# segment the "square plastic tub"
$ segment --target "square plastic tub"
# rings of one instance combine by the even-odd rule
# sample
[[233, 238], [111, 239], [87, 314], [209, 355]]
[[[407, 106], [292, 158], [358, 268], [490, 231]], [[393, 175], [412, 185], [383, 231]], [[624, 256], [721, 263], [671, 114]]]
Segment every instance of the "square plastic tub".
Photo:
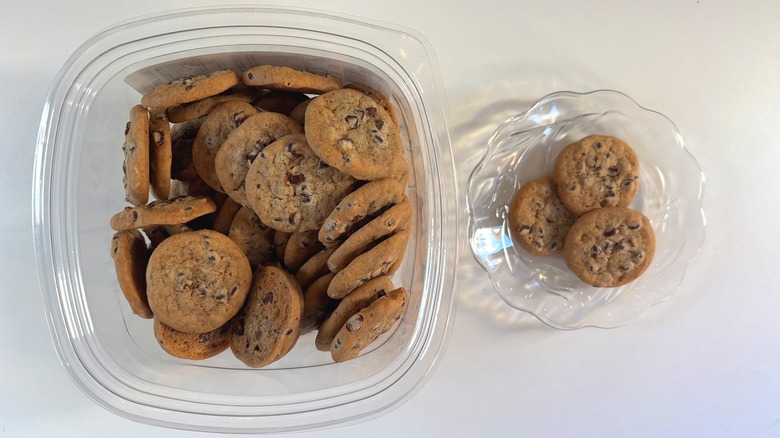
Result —
[[[39, 132], [34, 176], [33, 221], [39, 275], [49, 325], [60, 360], [79, 388], [104, 408], [134, 420], [177, 428], [229, 432], [277, 432], [324, 427], [369, 418], [405, 401], [426, 381], [443, 350], [452, 308], [457, 245], [457, 199], [443, 95], [435, 56], [429, 44], [417, 32], [313, 11], [253, 8], [183, 10], [121, 23], [92, 37], [71, 56], [56, 78], [46, 100]], [[153, 83], [201, 73], [222, 65], [239, 69], [254, 63], [274, 63], [338, 76], [345, 82], [361, 82], [385, 93], [396, 106], [407, 158], [413, 169], [407, 193], [414, 207], [413, 230], [403, 265], [393, 280], [410, 292], [409, 308], [394, 332], [375, 343], [357, 359], [338, 364], [314, 347], [315, 332], [302, 336], [291, 353], [265, 369], [248, 369], [228, 352], [200, 363], [169, 357], [155, 342], [150, 321], [132, 315], [117, 284], [109, 251], [111, 235], [108, 219], [125, 206], [121, 174], [123, 130], [129, 109]]]

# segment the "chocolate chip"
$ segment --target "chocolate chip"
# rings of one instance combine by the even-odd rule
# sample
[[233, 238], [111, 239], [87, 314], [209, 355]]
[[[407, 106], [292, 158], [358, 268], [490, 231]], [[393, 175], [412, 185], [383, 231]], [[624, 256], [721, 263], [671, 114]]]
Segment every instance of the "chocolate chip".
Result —
[[257, 328], [255, 334], [255, 339], [261, 339], [263, 335], [263, 331], [262, 328]]
[[133, 222], [135, 222], [138, 218], [139, 216], [137, 211], [133, 211]]
[[560, 248], [558, 242], [552, 242], [550, 246], [550, 250], [554, 251]]
[[295, 213], [291, 213], [288, 218], [288, 222], [291, 224], [295, 224], [296, 219], [296, 215]]
[[380, 143], [380, 144], [384, 143], [384, 141], [382, 137], [378, 135], [375, 135], [373, 138], [374, 142]]
[[385, 289], [383, 289], [378, 292], [377, 293], [377, 298], [380, 298], [386, 295], [387, 295], [387, 293]]
[[213, 263], [216, 261], [216, 257], [212, 255], [211, 254], [208, 258], [209, 261]]
[[570, 191], [575, 191], [577, 187], [576, 184], [573, 184], [568, 187], [569, 192]]
[[362, 315], [359, 315], [359, 314], [352, 317], [347, 321], [346, 326], [348, 331], [353, 332], [360, 329], [362, 327], [363, 323], [363, 319]]
[[608, 198], [615, 197], [616, 195], [614, 191], [613, 190], [609, 190], [605, 193], [605, 197]]
[[238, 111], [240, 112], [236, 112], [231, 115], [231, 119], [234, 126], [235, 127], [236, 127], [240, 126], [243, 121], [245, 117], [244, 116], [243, 111]]
[[228, 298], [232, 298], [232, 296], [236, 293], [237, 289], [237, 286], [234, 286], [228, 293]]
[[289, 172], [286, 173], [286, 178], [288, 182], [292, 185], [297, 185], [302, 183], [306, 180], [305, 175], [301, 174], [292, 174]]
[[307, 195], [303, 195], [301, 198], [301, 202], [305, 204], [307, 204], [311, 202], [311, 196]]
[[253, 351], [255, 352], [259, 352], [260, 350], [259, 345], [255, 345]]
[[251, 80], [255, 77], [254, 76], [252, 72], [248, 72], [247, 74], [247, 78], [250, 80]]
[[639, 229], [641, 225], [640, 223], [635, 223], [637, 224], [629, 224], [628, 227], [631, 230], [635, 230]]
[[380, 119], [378, 120], [376, 120], [375, 124], [377, 129], [380, 130], [382, 129], [384, 125], [384, 121]]
[[593, 148], [596, 150], [600, 150], [602, 148], [603, 144], [600, 142], [596, 142], [593, 144]]
[[343, 164], [345, 164], [345, 165], [350, 163], [350, 155], [345, 154], [342, 158]]
[[611, 166], [608, 169], [607, 174], [609, 177], [616, 178], [619, 173], [619, 168], [616, 166]]
[[242, 318], [238, 318], [236, 321], [237, 329], [237, 335], [239, 336], [243, 336], [244, 334], [245, 324], [245, 320], [242, 316]]
[[203, 288], [199, 288], [198, 291], [198, 296], [201, 298], [205, 298], [207, 294], [207, 291]]
[[288, 331], [284, 334], [287, 336], [291, 335], [293, 333], [293, 329], [288, 329]]
[[302, 154], [298, 153], [295, 149], [296, 142], [289, 142], [286, 146], [285, 150], [287, 154], [294, 158], [297, 158], [302, 156]]
[[621, 187], [625, 189], [629, 188], [631, 186], [632, 182], [630, 179], [624, 179], [621, 183]]
[[335, 342], [333, 346], [334, 349], [339, 349], [342, 345], [342, 339], [340, 338], [336, 338]]
[[360, 109], [356, 109], [354, 112], [355, 115], [361, 119], [363, 119], [365, 115], [366, 112]]
[[346, 115], [345, 120], [349, 126], [349, 129], [354, 129], [358, 127], [359, 121], [358, 117], [357, 117], [353, 115]]
[[218, 301], [224, 301], [226, 296], [223, 294], [218, 294], [220, 295], [216, 295], [215, 298]]
[[264, 304], [268, 304], [273, 303], [274, 299], [274, 295], [273, 292], [269, 292], [265, 294], [262, 301]]
[[329, 166], [327, 163], [319, 159], [316, 168], [318, 170], [323, 170], [328, 168]]
[[615, 235], [616, 233], [616, 229], [613, 227], [611, 227], [604, 230], [603, 235], [606, 237], [610, 237]]
[[370, 107], [366, 109], [366, 114], [367, 114], [371, 117], [375, 117], [377, 113], [377, 109], [373, 107]]
[[131, 122], [129, 121], [127, 121], [125, 129], [124, 134], [126, 137], [129, 132], [131, 126]]

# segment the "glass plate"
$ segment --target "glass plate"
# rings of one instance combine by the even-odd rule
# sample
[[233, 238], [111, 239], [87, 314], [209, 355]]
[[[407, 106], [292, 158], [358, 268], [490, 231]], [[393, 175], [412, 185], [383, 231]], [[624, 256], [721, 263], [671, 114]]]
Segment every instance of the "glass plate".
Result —
[[[591, 326], [605, 328], [617, 327], [632, 321], [645, 309], [670, 297], [681, 284], [688, 264], [701, 248], [705, 234], [705, 218], [702, 206], [704, 175], [697, 161], [685, 148], [682, 137], [673, 123], [660, 113], [643, 108], [626, 95], [616, 91], [599, 90], [587, 93], [557, 92], [544, 97], [527, 111], [504, 122], [489, 140], [485, 155], [470, 176], [467, 193], [469, 213], [468, 237], [471, 249], [477, 260], [487, 272], [495, 289], [510, 306], [532, 314], [546, 324], [559, 329], [572, 329]], [[640, 189], [631, 207], [648, 217], [656, 233], [656, 250], [653, 262], [645, 273], [635, 281], [618, 288], [596, 288], [581, 281], [567, 268], [561, 256], [534, 256], [514, 246], [508, 231], [507, 212], [513, 194], [523, 183], [551, 173], [557, 153], [567, 145], [593, 133], [619, 137], [633, 147], [640, 161]]]

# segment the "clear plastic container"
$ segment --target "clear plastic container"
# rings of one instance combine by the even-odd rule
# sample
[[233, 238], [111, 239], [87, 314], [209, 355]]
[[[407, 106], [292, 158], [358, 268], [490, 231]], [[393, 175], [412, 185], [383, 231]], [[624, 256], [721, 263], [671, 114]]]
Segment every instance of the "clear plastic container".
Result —
[[[442, 87], [434, 51], [423, 37], [411, 30], [305, 10], [250, 8], [184, 10], [122, 23], [93, 36], [74, 53], [56, 77], [45, 104], [37, 144], [33, 201], [35, 242], [40, 281], [53, 340], [64, 367], [81, 390], [106, 409], [135, 420], [177, 428], [229, 432], [277, 432], [323, 427], [374, 417], [409, 398], [427, 380], [444, 347], [452, 309], [457, 255], [457, 199]], [[301, 337], [291, 353], [265, 369], [248, 369], [228, 352], [202, 362], [180, 360], [167, 355], [155, 342], [150, 321], [132, 316], [117, 285], [109, 250], [112, 233], [107, 224], [111, 215], [125, 207], [121, 173], [123, 132], [130, 108], [153, 81], [198, 73], [218, 65], [238, 66], [266, 62], [334, 74], [346, 82], [361, 82], [385, 92], [396, 106], [407, 156], [413, 168], [408, 194], [415, 207], [412, 234], [403, 265], [393, 280], [409, 290], [411, 299], [405, 316], [392, 334], [382, 338], [358, 358], [338, 365], [314, 347], [314, 332]]]

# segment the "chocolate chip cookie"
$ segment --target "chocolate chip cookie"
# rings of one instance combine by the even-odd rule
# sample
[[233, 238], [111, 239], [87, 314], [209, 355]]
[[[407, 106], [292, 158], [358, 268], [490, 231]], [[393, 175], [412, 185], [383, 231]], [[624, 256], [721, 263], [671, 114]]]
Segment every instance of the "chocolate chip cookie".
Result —
[[592, 135], [567, 146], [558, 154], [554, 166], [554, 179], [558, 187], [558, 196], [567, 209], [578, 216], [597, 208], [614, 206], [629, 207], [639, 188], [639, 162], [633, 150], [623, 141], [615, 137], [599, 135]]
[[305, 118], [305, 132], [312, 149], [328, 164], [357, 179], [370, 180], [392, 177], [398, 173], [399, 163], [403, 161], [403, 152], [398, 128], [386, 111], [371, 98], [355, 90], [349, 89], [340, 89], [322, 95], [314, 99], [307, 108]]
[[173, 123], [181, 123], [205, 116], [216, 106], [222, 103], [230, 101], [241, 101], [249, 103], [255, 98], [249, 89], [235, 87], [223, 93], [196, 101], [167, 108], [166, 112], [169, 120]]
[[242, 76], [242, 80], [245, 85], [262, 87], [267, 89], [307, 93], [320, 94], [341, 88], [341, 83], [336, 77], [330, 76], [323, 76], [286, 67], [281, 66], [261, 65], [252, 68], [244, 72]]
[[303, 312], [303, 296], [300, 286], [292, 276], [283, 269], [275, 266], [259, 266], [256, 270], [249, 294], [244, 305], [231, 323], [230, 347], [236, 357], [249, 367], [256, 368], [267, 365], [279, 359], [293, 347], [299, 337], [301, 320]]
[[150, 158], [150, 180], [152, 191], [157, 199], [168, 199], [170, 191], [172, 158], [172, 143], [170, 125], [164, 109], [158, 108], [154, 108], [149, 111], [150, 115], [149, 130]]
[[123, 168], [123, 181], [127, 202], [137, 206], [146, 204], [148, 200], [149, 188], [149, 115], [147, 109], [139, 104], [131, 108], [129, 116], [130, 120], [125, 126], [125, 140], [123, 146], [124, 157]]
[[319, 229], [324, 220], [342, 198], [351, 191], [354, 180], [321, 160], [310, 148], [303, 134], [294, 134], [280, 139], [263, 149], [253, 161], [246, 178], [246, 191], [249, 205], [266, 225], [283, 232], [305, 231]]
[[192, 161], [192, 146], [202, 123], [204, 118], [199, 118], [184, 123], [176, 124], [171, 128], [172, 148], [171, 177], [173, 179], [185, 182], [189, 182], [199, 178]]
[[312, 331], [318, 327], [320, 323], [335, 307], [339, 302], [334, 300], [327, 295], [328, 286], [335, 273], [329, 273], [315, 280], [305, 291], [303, 295], [303, 307], [304, 311], [301, 323], [301, 335], [305, 334]]
[[201, 333], [185, 333], [172, 328], [163, 323], [159, 319], [155, 319], [153, 329], [156, 340], [163, 350], [175, 357], [191, 360], [203, 360], [215, 356], [228, 348], [229, 344], [229, 324], [225, 324], [212, 331]]
[[204, 75], [179, 78], [167, 84], [159, 84], [153, 91], [142, 96], [141, 105], [147, 108], [166, 108], [184, 103], [191, 102], [216, 95], [240, 83], [240, 78], [235, 72], [228, 70], [220, 70]]
[[290, 235], [287, 241], [283, 255], [284, 264], [290, 271], [295, 272], [308, 260], [323, 249], [323, 245], [318, 241], [318, 230], [310, 230], [312, 231], [297, 232]]
[[261, 112], [249, 117], [229, 135], [217, 152], [215, 159], [215, 168], [218, 179], [225, 192], [232, 198], [244, 206], [248, 206], [245, 188], [245, 179], [250, 166], [260, 152], [266, 147], [275, 141], [287, 135], [303, 133], [303, 128], [291, 118], [282, 114], [267, 112]]
[[393, 107], [388, 98], [379, 91], [365, 85], [357, 83], [351, 83], [344, 86], [344, 88], [353, 89], [362, 93], [371, 98], [387, 112], [394, 124], [398, 125], [398, 121]]
[[608, 207], [594, 210], [580, 217], [571, 227], [565, 241], [564, 256], [566, 264], [582, 281], [597, 287], [617, 287], [633, 281], [645, 272], [653, 259], [655, 248], [655, 235], [649, 220], [637, 211], [621, 207]]
[[295, 275], [302, 288], [307, 288], [318, 278], [330, 272], [327, 263], [335, 248], [331, 248], [329, 249], [324, 249], [314, 255], [302, 265]]
[[238, 246], [226, 236], [211, 230], [200, 230], [174, 235], [163, 241], [152, 254], [146, 272], [147, 289], [149, 304], [156, 318], [174, 329], [188, 333], [203, 333], [214, 330], [226, 323], [239, 311], [247, 295], [252, 279], [252, 271], [246, 257]]
[[122, 211], [114, 215], [110, 220], [110, 225], [115, 231], [119, 231], [163, 225], [171, 225], [182, 224], [204, 215], [214, 212], [216, 208], [214, 201], [209, 198], [201, 197], [184, 196], [168, 200], [159, 200], [137, 207], [127, 207]]
[[531, 254], [540, 255], [549, 255], [559, 253], [563, 248], [567, 232], [576, 219], [576, 215], [568, 211], [558, 197], [557, 187], [550, 175], [523, 184], [514, 196], [509, 208], [508, 215], [509, 231], [514, 241]]
[[145, 274], [149, 256], [149, 250], [142, 234], [137, 230], [115, 232], [111, 242], [111, 254], [114, 264], [118, 283], [133, 313], [143, 318], [153, 318], [153, 313], [148, 304]]
[[245, 254], [253, 268], [260, 264], [273, 260], [275, 253], [275, 248], [273, 240], [275, 230], [263, 224], [254, 212], [250, 209], [246, 207], [241, 207], [235, 215], [230, 227], [228, 236], [238, 245]]

